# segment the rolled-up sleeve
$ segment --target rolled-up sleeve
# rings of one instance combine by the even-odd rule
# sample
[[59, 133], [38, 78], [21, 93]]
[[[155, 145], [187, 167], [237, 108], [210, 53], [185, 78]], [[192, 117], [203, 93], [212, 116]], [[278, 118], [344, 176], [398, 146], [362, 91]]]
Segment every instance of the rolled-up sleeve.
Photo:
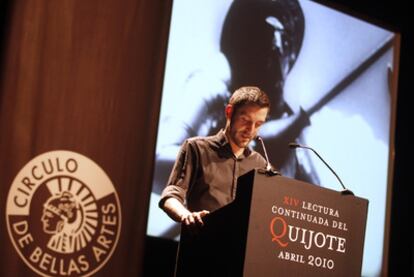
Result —
[[194, 177], [193, 175], [194, 169], [193, 161], [196, 160], [194, 156], [195, 152], [192, 146], [187, 139], [182, 145], [179, 152], [168, 181], [166, 186], [161, 195], [161, 198], [159, 202], [159, 207], [163, 208], [165, 201], [169, 198], [174, 198], [181, 202], [184, 205], [186, 205], [186, 198], [188, 190]]

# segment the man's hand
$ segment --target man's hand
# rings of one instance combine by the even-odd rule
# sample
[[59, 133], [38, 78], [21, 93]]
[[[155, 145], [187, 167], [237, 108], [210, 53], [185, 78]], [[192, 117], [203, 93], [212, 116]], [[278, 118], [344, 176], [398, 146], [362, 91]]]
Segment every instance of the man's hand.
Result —
[[196, 235], [204, 224], [203, 220], [201, 219], [210, 212], [206, 210], [202, 210], [202, 211], [195, 212], [191, 212], [189, 211], [181, 216], [181, 222], [187, 230], [191, 235]]
[[180, 222], [186, 226], [191, 230], [195, 231], [204, 224], [202, 219], [205, 215], [209, 214], [209, 211], [205, 210], [194, 212], [189, 211], [181, 202], [174, 198], [168, 198], [164, 203], [163, 207], [162, 207], [165, 212], [175, 221]]
[[181, 216], [181, 223], [185, 224], [187, 226], [195, 225], [196, 226], [203, 226], [204, 224], [203, 220], [201, 218], [210, 213], [208, 212], [210, 211], [204, 210], [197, 212], [189, 212]]

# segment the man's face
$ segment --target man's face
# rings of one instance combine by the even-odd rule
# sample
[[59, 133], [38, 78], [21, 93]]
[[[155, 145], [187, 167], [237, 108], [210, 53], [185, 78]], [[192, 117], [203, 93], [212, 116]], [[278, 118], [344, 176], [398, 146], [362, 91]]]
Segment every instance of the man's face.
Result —
[[262, 108], [254, 104], [249, 104], [251, 105], [246, 105], [239, 108], [238, 109], [235, 114], [228, 113], [229, 119], [231, 120], [230, 125], [230, 130], [228, 136], [229, 140], [232, 145], [233, 150], [238, 150], [247, 147], [251, 140], [255, 138], [260, 127], [265, 122], [269, 108]]

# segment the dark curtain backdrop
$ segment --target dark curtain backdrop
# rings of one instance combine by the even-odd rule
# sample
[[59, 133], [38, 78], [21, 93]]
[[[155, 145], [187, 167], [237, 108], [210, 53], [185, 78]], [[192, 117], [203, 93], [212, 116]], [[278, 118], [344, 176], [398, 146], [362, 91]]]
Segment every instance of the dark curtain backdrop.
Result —
[[2, 20], [0, 115], [0, 211], [1, 216], [0, 231], [0, 276], [35, 276], [19, 257], [8, 236], [4, 217], [7, 194], [15, 176], [24, 165], [34, 157], [45, 152], [59, 149], [75, 151], [89, 157], [102, 167], [110, 177], [118, 193], [122, 210], [122, 225], [120, 239], [112, 257], [104, 267], [98, 272], [97, 276], [140, 276], [141, 272], [153, 159], [160, 97], [171, 6], [171, 1], [163, 0], [146, 1], [142, 0], [61, 0], [57, 1], [37, 0], [22, 0], [3, 3]]

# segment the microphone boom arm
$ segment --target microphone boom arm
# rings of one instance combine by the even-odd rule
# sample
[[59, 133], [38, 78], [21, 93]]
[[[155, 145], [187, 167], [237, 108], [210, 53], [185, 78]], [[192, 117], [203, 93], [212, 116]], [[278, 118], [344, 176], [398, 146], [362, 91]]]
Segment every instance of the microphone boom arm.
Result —
[[304, 148], [312, 151], [327, 167], [334, 175], [337, 179], [341, 185], [343, 189], [342, 194], [347, 194], [354, 195], [353, 192], [347, 189], [339, 177], [336, 173], [322, 157], [312, 148], [308, 146], [302, 145], [295, 143], [289, 143], [289, 147], [292, 148]]

